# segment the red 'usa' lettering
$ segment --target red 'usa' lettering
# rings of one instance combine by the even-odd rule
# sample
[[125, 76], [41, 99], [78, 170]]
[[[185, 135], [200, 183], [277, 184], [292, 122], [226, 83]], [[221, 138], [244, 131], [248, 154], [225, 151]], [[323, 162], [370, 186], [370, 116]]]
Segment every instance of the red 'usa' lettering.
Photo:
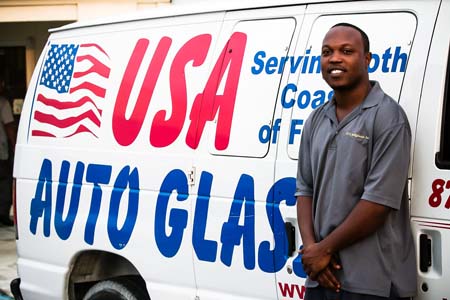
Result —
[[[214, 68], [211, 73], [203, 93], [197, 95], [193, 104], [190, 116], [191, 122], [186, 139], [186, 143], [193, 149], [197, 148], [207, 120], [212, 122], [219, 109], [219, 113], [216, 130], [215, 145], [216, 149], [223, 150], [227, 148], [229, 142], [229, 138], [237, 90], [247, 38], [245, 33], [236, 32], [231, 37], [218, 59]], [[224, 74], [229, 68], [223, 95], [216, 95]], [[194, 130], [197, 126], [197, 132]]]
[[[215, 149], [222, 150], [228, 147], [238, 85], [247, 38], [245, 33], [236, 32], [232, 35], [222, 51], [209, 77], [203, 92], [199, 93], [194, 100], [190, 113], [190, 122], [186, 137], [186, 144], [193, 149], [197, 148], [207, 121], [213, 121], [217, 114], [217, 121], [215, 141]], [[120, 145], [127, 146], [133, 143], [141, 130], [160, 74], [172, 42], [171, 38], [163, 37], [159, 42], [149, 65], [135, 105], [129, 118], [126, 115], [127, 108], [136, 78], [149, 45], [149, 39], [138, 39], [127, 66], [118, 92], [113, 114], [112, 125], [113, 133], [116, 140]], [[191, 39], [179, 49], [172, 62], [169, 77], [172, 108], [170, 117], [166, 119], [167, 111], [162, 109], [156, 113], [152, 122], [149, 139], [151, 145], [155, 147], [166, 147], [173, 143], [180, 135], [187, 115], [187, 100], [186, 79], [183, 71], [190, 60], [195, 68], [204, 63], [211, 45], [211, 34], [202, 34]], [[217, 95], [218, 88], [224, 79], [224, 90], [223, 95]], [[228, 69], [227, 78], [223, 77]]]
[[160, 41], [153, 57], [151, 61], [143, 82], [137, 101], [131, 116], [128, 120], [125, 115], [131, 91], [133, 86], [139, 69], [149, 44], [148, 39], [142, 39], [138, 40], [127, 67], [124, 74], [121, 85], [118, 92], [116, 103], [114, 110], [112, 125], [114, 135], [118, 143], [125, 146], [131, 144], [136, 138], [142, 126], [157, 80], [171, 44], [171, 39], [167, 37], [163, 37]]
[[185, 119], [187, 107], [187, 102], [186, 79], [184, 73], [184, 69], [187, 63], [192, 60], [194, 66], [198, 66], [202, 65], [207, 55], [211, 42], [211, 35], [207, 34], [203, 34], [193, 38], [184, 45], [178, 52], [173, 61], [170, 72], [170, 85], [172, 100], [172, 114], [170, 119], [166, 121], [166, 111], [162, 110], [155, 115], [152, 125], [150, 135], [150, 143], [156, 147], [164, 147], [169, 145], [175, 141], [182, 129]]

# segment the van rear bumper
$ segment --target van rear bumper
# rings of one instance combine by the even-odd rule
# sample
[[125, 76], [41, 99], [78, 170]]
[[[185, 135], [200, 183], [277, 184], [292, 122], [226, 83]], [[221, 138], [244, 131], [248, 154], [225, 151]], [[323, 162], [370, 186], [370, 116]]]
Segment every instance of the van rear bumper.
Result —
[[10, 284], [10, 288], [15, 300], [23, 300], [23, 298], [20, 289], [20, 278], [15, 278], [17, 279], [13, 279]]

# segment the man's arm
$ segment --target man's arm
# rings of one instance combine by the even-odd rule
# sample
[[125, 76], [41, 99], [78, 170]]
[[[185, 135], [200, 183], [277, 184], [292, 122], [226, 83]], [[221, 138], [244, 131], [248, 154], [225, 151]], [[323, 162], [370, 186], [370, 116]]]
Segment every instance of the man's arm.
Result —
[[344, 221], [336, 229], [320, 242], [310, 245], [303, 250], [303, 254], [302, 261], [304, 265], [305, 271], [311, 278], [315, 278], [330, 263], [332, 255], [340, 250], [345, 248], [359, 241], [372, 234], [383, 225], [391, 209], [383, 205], [361, 199]]
[[[299, 152], [297, 183], [297, 219], [303, 244], [303, 249], [316, 243], [314, 229], [312, 212], [313, 202], [312, 196], [313, 190], [313, 179], [311, 162], [310, 143], [310, 129], [312, 116], [310, 116], [305, 125], [301, 138], [301, 142]], [[325, 267], [317, 277], [312, 279], [317, 281], [321, 286], [338, 291], [341, 285], [331, 270], [341, 268], [333, 260], [331, 264]], [[302, 249], [299, 253], [303, 253]]]
[[300, 233], [304, 247], [308, 247], [316, 242], [314, 233], [312, 217], [312, 197], [298, 196], [297, 199], [297, 219], [299, 227]]
[[[316, 243], [313, 225], [312, 216], [312, 197], [298, 196], [297, 199], [297, 218], [301, 236], [303, 244], [303, 249], [308, 248]], [[321, 286], [338, 291], [340, 288], [340, 283], [332, 272], [332, 268], [334, 269], [338, 269], [341, 267], [332, 260], [330, 255], [327, 263], [317, 276], [312, 277], [310, 276], [311, 279], [318, 281]], [[302, 249], [301, 253], [304, 253]], [[302, 262], [303, 264], [303, 257]]]

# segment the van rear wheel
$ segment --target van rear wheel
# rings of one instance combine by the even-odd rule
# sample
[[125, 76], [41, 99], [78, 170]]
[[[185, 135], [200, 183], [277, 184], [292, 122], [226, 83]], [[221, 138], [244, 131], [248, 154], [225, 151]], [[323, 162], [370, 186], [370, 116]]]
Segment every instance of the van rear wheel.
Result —
[[150, 300], [145, 289], [141, 285], [134, 282], [128, 279], [119, 279], [115, 280], [109, 280], [101, 281], [92, 286], [87, 292], [83, 298], [83, 300]]

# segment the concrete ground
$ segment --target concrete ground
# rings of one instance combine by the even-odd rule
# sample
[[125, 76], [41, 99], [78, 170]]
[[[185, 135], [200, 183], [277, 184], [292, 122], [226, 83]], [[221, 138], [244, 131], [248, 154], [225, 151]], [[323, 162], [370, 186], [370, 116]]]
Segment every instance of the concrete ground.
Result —
[[10, 284], [11, 280], [18, 277], [17, 273], [16, 264], [17, 258], [16, 254], [15, 231], [15, 227], [7, 227], [0, 225], [0, 300], [12, 299], [10, 289]]

